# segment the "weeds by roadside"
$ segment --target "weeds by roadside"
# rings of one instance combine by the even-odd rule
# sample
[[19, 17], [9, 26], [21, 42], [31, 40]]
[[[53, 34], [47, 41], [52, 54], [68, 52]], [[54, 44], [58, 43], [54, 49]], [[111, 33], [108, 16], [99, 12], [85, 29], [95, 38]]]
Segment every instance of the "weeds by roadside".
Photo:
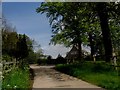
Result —
[[31, 83], [30, 79], [30, 75], [29, 68], [26, 67], [25, 69], [21, 69], [21, 68], [14, 69], [9, 73], [5, 75], [4, 74], [4, 78], [2, 84], [2, 89], [5, 90], [10, 90], [8, 89], [14, 90], [18, 89], [23, 90], [28, 90], [32, 87], [30, 87], [30, 81]]

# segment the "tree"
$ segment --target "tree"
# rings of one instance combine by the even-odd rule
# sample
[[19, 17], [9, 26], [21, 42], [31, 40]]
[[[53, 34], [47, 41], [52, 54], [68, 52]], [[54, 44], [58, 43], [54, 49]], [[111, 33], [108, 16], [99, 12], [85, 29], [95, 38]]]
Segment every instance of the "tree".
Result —
[[20, 35], [19, 33], [19, 39], [17, 43], [17, 50], [16, 57], [19, 61], [19, 59], [23, 59], [28, 56], [28, 48], [26, 40], [26, 35], [24, 34], [25, 35]]
[[21, 62], [21, 66], [23, 63], [26, 64], [29, 62], [32, 62], [32, 60], [35, 61], [32, 59], [36, 59], [36, 54], [33, 49], [33, 42], [34, 44], [33, 40], [31, 40], [28, 36], [24, 34], [23, 36], [23, 34], [19, 34], [16, 32], [16, 28], [12, 26], [12, 25], [7, 22], [5, 18], [3, 18], [3, 22], [2, 33], [2, 50], [3, 60], [7, 60], [11, 61], [9, 60], [14, 60], [14, 62], [17, 60]]
[[41, 59], [43, 55], [43, 52], [41, 48], [40, 48], [36, 51], [36, 55], [37, 59]]
[[114, 52], [116, 56], [119, 60], [120, 52], [119, 54], [120, 50], [120, 26], [119, 19], [117, 18], [113, 20], [111, 19], [109, 23], [109, 26], [111, 30], [111, 36], [113, 49], [113, 54]]
[[56, 59], [61, 60], [65, 59], [63, 58], [59, 53]]
[[3, 21], [2, 34], [2, 54], [4, 55], [8, 55], [12, 57], [13, 59], [15, 57], [16, 49], [16, 44], [18, 40], [16, 29], [17, 28], [12, 27], [11, 25], [7, 23], [7, 22], [3, 17]]
[[49, 55], [47, 58], [49, 60], [53, 59], [51, 58], [53, 57]]
[[64, 59], [59, 53], [56, 59], [56, 64], [65, 64], [66, 63], [66, 59]]
[[[120, 9], [120, 5], [115, 5], [115, 3], [77, 3], [64, 3], [58, 2], [60, 3], [42, 3], [41, 5], [37, 10], [37, 12], [46, 13], [46, 16], [49, 18], [50, 24], [52, 27], [53, 37], [51, 41], [55, 43], [60, 43], [62, 42], [64, 44], [77, 44], [79, 48], [79, 54], [81, 54], [81, 45], [86, 42], [85, 38], [83, 37], [88, 37], [89, 39], [90, 40], [86, 40], [90, 42], [91, 50], [91, 55], [92, 57], [96, 50], [97, 52], [99, 48], [103, 47], [102, 46], [102, 45], [103, 42], [105, 52], [106, 62], [110, 62], [112, 55], [112, 47], [111, 34], [109, 26], [109, 22], [112, 16], [112, 20], [113, 20], [117, 17], [119, 17], [120, 11], [117, 11]], [[102, 41], [100, 40], [100, 42], [97, 41], [99, 37], [100, 37], [101, 40], [101, 35], [99, 36], [99, 33], [94, 29], [88, 29], [91, 28], [91, 24], [89, 23], [92, 23], [94, 28], [96, 27], [95, 25], [97, 24], [94, 24], [99, 22], [98, 28], [100, 24], [102, 35]], [[98, 36], [94, 38], [94, 41], [92, 41], [94, 35]], [[95, 34], [90, 33], [92, 32], [95, 33]], [[98, 48], [97, 45], [98, 45], [100, 46]], [[89, 26], [86, 24], [90, 24]], [[89, 35], [89, 37], [87, 36], [85, 35]], [[99, 27], [98, 30], [100, 31]], [[80, 57], [82, 56], [80, 55], [79, 55]]]
[[109, 3], [103, 2], [105, 3], [90, 3], [86, 4], [85, 8], [86, 7], [88, 6], [88, 8], [86, 9], [90, 10], [86, 12], [89, 13], [94, 13], [94, 15], [92, 14], [90, 15], [90, 19], [92, 15], [99, 18], [99, 20], [102, 32], [103, 41], [103, 45], [104, 45], [106, 62], [110, 62], [112, 57], [112, 51], [113, 53], [112, 48], [111, 34], [109, 26], [109, 22], [112, 16], [113, 19], [111, 20], [114, 20], [114, 18], [119, 17], [120, 11], [117, 10], [120, 8], [120, 5], [116, 5], [115, 3]]
[[37, 10], [37, 12], [46, 13], [44, 12], [48, 13], [46, 14], [50, 21], [50, 26], [51, 24], [53, 31], [52, 29], [53, 34], [54, 34], [52, 39], [51, 41], [56, 43], [60, 43], [62, 42], [64, 44], [76, 44], [79, 49], [79, 59], [83, 58], [82, 57], [82, 46], [81, 48], [82, 42], [82, 32], [84, 28], [83, 26], [82, 28], [82, 22], [79, 21], [82, 20], [82, 16], [81, 14], [81, 18], [78, 13], [83, 13], [81, 12], [77, 12], [79, 11], [79, 7], [80, 3], [42, 3], [40, 7]]
[[103, 39], [105, 50], [106, 62], [110, 62], [110, 61], [112, 57], [112, 47], [111, 36], [109, 27], [108, 22], [108, 11], [107, 10], [106, 3], [98, 3], [97, 6], [98, 10], [97, 8], [99, 19], [100, 17], [100, 23], [102, 31]]
[[30, 50], [28, 56], [24, 59], [30, 64], [37, 63], [37, 60], [36, 53], [32, 51], [31, 52]]

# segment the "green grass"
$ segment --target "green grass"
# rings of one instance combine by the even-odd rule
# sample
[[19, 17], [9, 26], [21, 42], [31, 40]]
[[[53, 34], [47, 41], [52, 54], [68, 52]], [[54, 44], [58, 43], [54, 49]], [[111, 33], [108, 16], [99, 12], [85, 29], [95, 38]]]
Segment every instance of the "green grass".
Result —
[[103, 62], [94, 63], [90, 62], [86, 62], [82, 64], [75, 64], [67, 65], [63, 65], [61, 64], [56, 66], [56, 69], [60, 71], [70, 75], [81, 79], [88, 82], [102, 87], [109, 90], [120, 90], [120, 76], [118, 76], [118, 72], [114, 70], [114, 68], [107, 64], [106, 64]]
[[10, 72], [11, 73], [6, 74], [2, 83], [2, 86], [3, 90], [7, 90], [5, 89], [10, 90], [8, 89], [14, 90], [12, 89], [17, 90], [15, 89], [19, 90], [17, 89], [22, 90], [28, 90], [29, 87], [30, 89], [30, 74], [29, 76], [30, 72], [29, 74], [29, 69], [23, 69], [25, 70], [18, 68], [20, 69], [15, 69]]

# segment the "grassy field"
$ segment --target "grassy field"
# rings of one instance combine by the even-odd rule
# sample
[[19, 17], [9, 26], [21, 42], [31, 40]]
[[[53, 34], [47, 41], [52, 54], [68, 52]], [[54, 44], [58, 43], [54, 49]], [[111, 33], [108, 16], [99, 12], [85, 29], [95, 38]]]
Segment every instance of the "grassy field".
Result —
[[30, 90], [28, 89], [32, 87], [31, 86], [30, 83], [31, 85], [30, 74], [29, 69], [25, 68], [27, 69], [23, 69], [25, 70], [18, 68], [20, 69], [15, 69], [13, 70], [9, 73], [4, 76], [4, 79], [2, 83], [2, 88], [3, 90], [7, 90], [11, 89], [12, 90], [17, 90], [15, 89], [19, 90], [17, 89], [22, 90]]
[[65, 73], [70, 75], [81, 79], [88, 82], [99, 86], [104, 88], [108, 90], [120, 90], [120, 76], [118, 74], [120, 73], [117, 71], [115, 71], [113, 67], [103, 62], [91, 63], [93, 62], [84, 62], [83, 64], [79, 64], [63, 65], [61, 64], [56, 66], [56, 68], [57, 70]]

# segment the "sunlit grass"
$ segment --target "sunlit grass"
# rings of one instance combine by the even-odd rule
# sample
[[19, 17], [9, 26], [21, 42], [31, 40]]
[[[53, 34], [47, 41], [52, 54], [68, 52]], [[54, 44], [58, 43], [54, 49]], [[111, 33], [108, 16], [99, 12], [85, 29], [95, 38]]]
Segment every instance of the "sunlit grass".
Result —
[[109, 90], [120, 90], [120, 76], [118, 76], [118, 72], [114, 70], [114, 68], [109, 65], [104, 63], [105, 62], [100, 63], [99, 61], [99, 63], [85, 62], [87, 63], [79, 64], [64, 65], [60, 64], [62, 65], [58, 65], [57, 64], [56, 69], [62, 72], [66, 73], [70, 75], [81, 79], [90, 83], [100, 86]]
[[26, 70], [20, 69], [15, 69], [13, 70], [9, 73], [6, 75], [5, 75], [2, 85], [3, 90], [8, 89], [6, 90], [12, 89], [10, 90], [15, 89], [28, 90], [29, 87], [30, 89], [30, 82], [29, 69], [24, 69]]

